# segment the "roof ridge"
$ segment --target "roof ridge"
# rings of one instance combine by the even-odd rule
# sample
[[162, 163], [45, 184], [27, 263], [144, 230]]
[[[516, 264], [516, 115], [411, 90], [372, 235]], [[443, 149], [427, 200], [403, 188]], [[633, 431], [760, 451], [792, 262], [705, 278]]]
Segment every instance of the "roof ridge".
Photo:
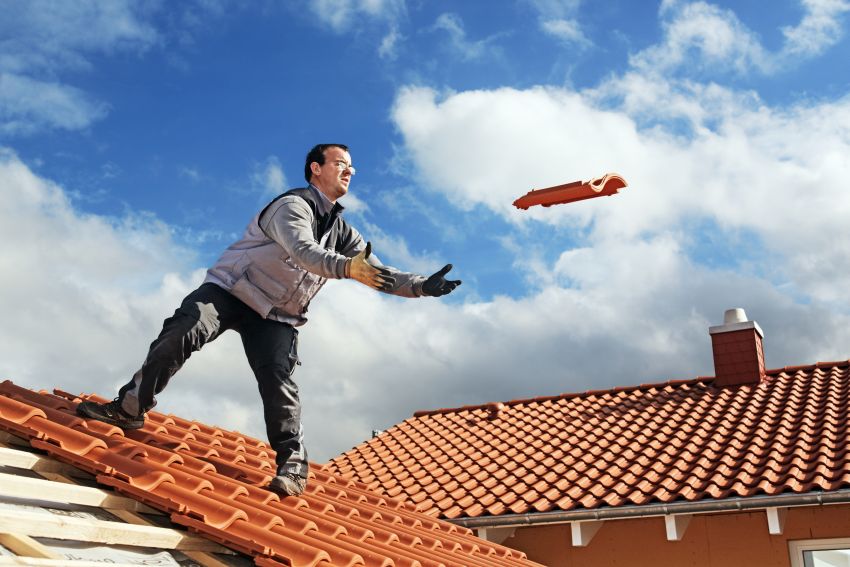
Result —
[[794, 373], [803, 370], [809, 370], [839, 367], [838, 368], [850, 366], [850, 359], [846, 360], [832, 361], [820, 361], [812, 364], [802, 365], [788, 366], [765, 370], [765, 375], [775, 375], [783, 373]]
[[[699, 376], [689, 379], [670, 380], [656, 383], [644, 383], [636, 385], [618, 386], [607, 389], [588, 390], [581, 392], [568, 392], [555, 395], [512, 400], [506, 401], [467, 405], [458, 407], [415, 411], [412, 417], [416, 418], [434, 415], [480, 410], [492, 411], [497, 404], [511, 406], [535, 403], [542, 403], [548, 401], [632, 391], [639, 390], [649, 390], [655, 388], [710, 382], [714, 380], [716, 376]], [[837, 361], [817, 362], [813, 364], [781, 367], [774, 369], [765, 370], [766, 375], [774, 376], [783, 373], [794, 373], [801, 370], [850, 367], [850, 359]]]
[[558, 400], [633, 391], [638, 390], [647, 390], [671, 386], [681, 386], [691, 384], [696, 384], [713, 381], [716, 377], [710, 376], [698, 376], [694, 378], [686, 379], [671, 380], [655, 383], [644, 383], [636, 385], [618, 386], [608, 389], [597, 389], [580, 392], [568, 392], [555, 395], [512, 400], [500, 402], [489, 402], [481, 404], [468, 405], [452, 408], [443, 408], [431, 410], [419, 410], [413, 413], [414, 418], [440, 414], [457, 413], [466, 411], [483, 410], [491, 411], [499, 404], [506, 406], [512, 406]]

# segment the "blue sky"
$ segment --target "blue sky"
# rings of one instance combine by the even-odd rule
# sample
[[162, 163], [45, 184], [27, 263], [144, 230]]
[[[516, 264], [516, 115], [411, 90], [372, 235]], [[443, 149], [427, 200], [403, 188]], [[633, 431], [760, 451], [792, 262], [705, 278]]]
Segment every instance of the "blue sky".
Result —
[[[4, 280], [0, 284], [0, 376], [27, 386], [111, 394], [137, 368], [163, 320], [264, 203], [287, 188], [302, 185], [303, 156], [315, 142], [346, 142], [357, 169], [345, 213], [389, 264], [426, 274], [451, 261], [464, 285], [446, 299], [405, 301], [371, 293], [350, 282], [332, 282], [314, 302], [302, 339], [301, 386], [312, 456], [324, 460], [419, 410], [713, 374], [708, 327], [720, 323], [724, 309], [741, 306], [763, 327], [769, 367], [848, 359], [850, 224], [846, 179], [850, 179], [850, 3], [843, 0], [781, 0], [766, 8], [758, 2], [520, 0], [497, 2], [432, 2], [396, 0], [322, 0], [311, 2], [6, 2], [0, 28], [0, 226]], [[161, 409], [263, 436], [257, 393], [236, 336], [224, 336], [191, 360], [160, 398]], [[528, 190], [608, 173], [619, 172], [631, 186], [614, 198], [519, 212], [510, 203]]]

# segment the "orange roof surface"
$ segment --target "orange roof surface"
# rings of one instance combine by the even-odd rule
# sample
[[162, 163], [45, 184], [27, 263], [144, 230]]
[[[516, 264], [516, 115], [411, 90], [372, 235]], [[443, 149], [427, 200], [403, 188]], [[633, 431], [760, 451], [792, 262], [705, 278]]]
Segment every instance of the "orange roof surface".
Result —
[[418, 510], [447, 519], [586, 509], [833, 490], [850, 487], [850, 436], [848, 432], [848, 397], [850, 393], [850, 361], [767, 371], [765, 382], [721, 388], [713, 385], [713, 378], [704, 378], [451, 409], [421, 412], [331, 461], [325, 468], [364, 483], [381, 494], [414, 503]]
[[[409, 504], [373, 493], [359, 482], [343, 479], [314, 465], [305, 495], [283, 499], [263, 488], [274, 473], [274, 452], [258, 440], [176, 417], [150, 411], [144, 429], [126, 432], [105, 423], [78, 418], [74, 412], [80, 398], [57, 390], [53, 394], [25, 389], [7, 381], [0, 384], [0, 428], [28, 440], [33, 447], [95, 475], [99, 483], [169, 514], [171, 521], [240, 552], [253, 556], [256, 565], [267, 566], [445, 566], [535, 566], [523, 553], [473, 537], [470, 530], [415, 512]], [[102, 398], [87, 396], [91, 400], [103, 402]]]

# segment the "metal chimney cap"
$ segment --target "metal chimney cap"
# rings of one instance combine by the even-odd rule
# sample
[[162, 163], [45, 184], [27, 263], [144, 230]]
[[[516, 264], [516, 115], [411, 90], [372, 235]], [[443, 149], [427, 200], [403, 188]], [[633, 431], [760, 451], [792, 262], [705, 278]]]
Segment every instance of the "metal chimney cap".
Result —
[[757, 322], [747, 320], [746, 314], [744, 308], [727, 309], [724, 313], [724, 324], [719, 326], [713, 326], [709, 328], [710, 335], [747, 329], [753, 329], [758, 333], [760, 337], [764, 338], [764, 334]]
[[724, 325], [747, 322], [747, 317], [744, 308], [732, 308], [734, 309], [729, 309], [724, 312]]

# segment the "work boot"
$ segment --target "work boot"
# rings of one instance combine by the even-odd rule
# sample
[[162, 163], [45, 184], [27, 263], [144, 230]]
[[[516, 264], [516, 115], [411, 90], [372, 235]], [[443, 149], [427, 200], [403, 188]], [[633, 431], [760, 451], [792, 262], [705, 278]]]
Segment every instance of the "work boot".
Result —
[[306, 487], [307, 479], [293, 473], [279, 472], [277, 476], [272, 479], [268, 487], [270, 490], [284, 496], [297, 496], [303, 493]]
[[144, 427], [144, 416], [133, 416], [126, 413], [121, 407], [121, 402], [117, 398], [111, 402], [101, 404], [90, 401], [84, 401], [78, 404], [77, 409], [77, 414], [81, 416], [98, 420], [118, 427], [124, 430], [132, 430]]

